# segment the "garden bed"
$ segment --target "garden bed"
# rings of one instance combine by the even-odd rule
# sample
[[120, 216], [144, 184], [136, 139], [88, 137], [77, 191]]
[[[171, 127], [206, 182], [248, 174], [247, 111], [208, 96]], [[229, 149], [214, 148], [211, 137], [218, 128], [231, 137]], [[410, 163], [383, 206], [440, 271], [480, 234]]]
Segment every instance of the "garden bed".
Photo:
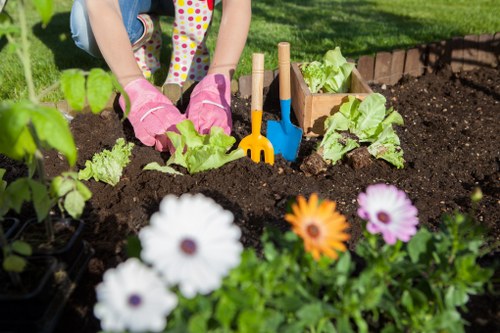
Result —
[[[498, 242], [500, 235], [499, 168], [498, 131], [500, 124], [500, 70], [488, 68], [469, 72], [455, 73], [445, 70], [417, 78], [405, 77], [398, 85], [386, 87], [372, 84], [372, 89], [386, 96], [389, 106], [393, 106], [404, 118], [406, 126], [397, 128], [406, 161], [405, 168], [400, 171], [379, 159], [367, 167], [356, 170], [345, 161], [318, 175], [306, 177], [300, 169], [300, 162], [311, 153], [317, 142], [316, 138], [304, 139], [297, 163], [289, 163], [278, 157], [273, 167], [263, 163], [256, 164], [245, 158], [229, 164], [219, 169], [194, 175], [173, 176], [151, 171], [142, 171], [143, 166], [151, 161], [163, 162], [166, 156], [140, 144], [134, 137], [128, 122], [120, 123], [118, 114], [108, 110], [99, 116], [84, 114], [76, 117], [71, 124], [79, 152], [78, 168], [82, 168], [85, 161], [95, 153], [112, 147], [118, 137], [123, 137], [136, 143], [131, 164], [127, 167], [120, 183], [114, 187], [92, 181], [87, 183], [93, 194], [82, 219], [90, 221], [84, 238], [91, 243], [96, 253], [89, 265], [89, 270], [76, 289], [63, 315], [57, 332], [98, 332], [99, 323], [92, 314], [95, 297], [94, 286], [101, 281], [104, 270], [115, 266], [125, 258], [125, 240], [147, 224], [149, 216], [158, 209], [160, 200], [167, 194], [204, 193], [235, 214], [235, 221], [243, 231], [242, 241], [247, 246], [258, 246], [263, 226], [270, 225], [287, 228], [283, 217], [288, 200], [299, 194], [318, 192], [320, 196], [337, 201], [338, 209], [350, 220], [351, 247], [361, 236], [360, 221], [356, 214], [356, 197], [367, 185], [382, 182], [393, 184], [406, 191], [418, 209], [421, 222], [433, 228], [439, 224], [439, 218], [443, 213], [470, 209], [469, 196], [472, 190], [479, 185], [485, 194], [477, 210], [478, 220], [488, 228], [488, 235]], [[471, 300], [469, 318], [472, 322], [474, 332], [493, 332], [495, 325], [500, 325], [498, 299], [490, 295]], [[233, 97], [233, 133], [238, 140], [250, 133], [250, 100]], [[264, 105], [264, 120], [275, 119], [280, 115], [276, 81], [267, 92]], [[50, 173], [55, 175], [66, 167], [56, 154], [48, 154], [47, 165]], [[0, 165], [9, 163], [2, 158]]]

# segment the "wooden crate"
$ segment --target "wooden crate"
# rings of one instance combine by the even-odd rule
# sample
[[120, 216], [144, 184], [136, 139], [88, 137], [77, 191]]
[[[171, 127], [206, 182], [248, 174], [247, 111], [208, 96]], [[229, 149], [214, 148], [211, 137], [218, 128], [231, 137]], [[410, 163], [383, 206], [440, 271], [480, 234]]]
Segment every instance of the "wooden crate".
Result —
[[324, 134], [324, 122], [326, 117], [338, 111], [341, 104], [346, 101], [349, 95], [354, 96], [360, 99], [364, 99], [369, 94], [373, 92], [363, 79], [356, 68], [353, 69], [351, 76], [350, 93], [311, 93], [303, 77], [298, 63], [292, 63], [291, 78], [292, 107], [297, 118], [299, 125], [303, 130], [305, 135], [310, 136], [316, 136]]

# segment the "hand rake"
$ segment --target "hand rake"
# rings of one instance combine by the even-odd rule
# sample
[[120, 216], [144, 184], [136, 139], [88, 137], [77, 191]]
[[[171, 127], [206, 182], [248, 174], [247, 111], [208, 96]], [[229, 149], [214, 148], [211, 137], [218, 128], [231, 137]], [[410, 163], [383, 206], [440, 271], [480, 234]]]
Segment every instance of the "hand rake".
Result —
[[248, 154], [248, 150], [250, 150], [252, 160], [257, 163], [261, 161], [261, 153], [264, 152], [264, 161], [270, 165], [274, 165], [274, 150], [270, 141], [265, 137], [261, 133], [263, 97], [264, 65], [264, 54], [260, 53], [254, 53], [252, 57], [252, 90], [251, 113], [251, 134], [243, 138], [238, 146], [241, 148]]

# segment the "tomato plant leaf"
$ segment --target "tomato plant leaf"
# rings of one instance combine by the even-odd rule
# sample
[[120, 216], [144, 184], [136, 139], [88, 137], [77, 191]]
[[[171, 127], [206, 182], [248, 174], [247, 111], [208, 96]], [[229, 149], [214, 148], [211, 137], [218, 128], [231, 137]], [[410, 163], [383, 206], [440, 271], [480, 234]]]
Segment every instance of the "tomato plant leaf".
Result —
[[113, 91], [113, 83], [112, 79], [108, 73], [103, 70], [99, 68], [95, 68], [90, 71], [88, 76], [86, 85], [87, 87], [87, 100], [91, 109], [94, 114], [101, 112], [105, 107], [107, 103], [110, 98]]
[[61, 83], [61, 88], [66, 99], [71, 108], [75, 110], [80, 111], [84, 108], [85, 102], [85, 93], [86, 95], [85, 82], [86, 84], [85, 77], [83, 71], [76, 69], [71, 69], [63, 71], [60, 81]]

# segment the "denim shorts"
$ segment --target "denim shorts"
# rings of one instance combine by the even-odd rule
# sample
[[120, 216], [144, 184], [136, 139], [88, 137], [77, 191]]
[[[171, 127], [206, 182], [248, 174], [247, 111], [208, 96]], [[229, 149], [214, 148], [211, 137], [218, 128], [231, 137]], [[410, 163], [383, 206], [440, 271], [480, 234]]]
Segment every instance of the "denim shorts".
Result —
[[[130, 40], [132, 44], [138, 40], [142, 35], [144, 31], [143, 25], [137, 18], [138, 14], [147, 13], [158, 15], [174, 16], [175, 12], [174, 8], [173, 1], [157, 0], [118, 0], [124, 24]], [[95, 57], [102, 57], [98, 47], [89, 22], [88, 14], [86, 4], [86, 0], [75, 0], [72, 7], [70, 18], [70, 26], [73, 40], [77, 46]]]

